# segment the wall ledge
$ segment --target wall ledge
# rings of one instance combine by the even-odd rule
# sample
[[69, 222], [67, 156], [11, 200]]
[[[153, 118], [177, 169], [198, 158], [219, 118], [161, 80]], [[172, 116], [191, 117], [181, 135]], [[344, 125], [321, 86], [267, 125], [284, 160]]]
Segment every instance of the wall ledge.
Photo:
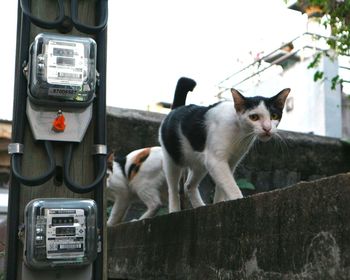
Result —
[[350, 279], [350, 202], [350, 173], [345, 173], [309, 182], [301, 182], [293, 186], [282, 189], [250, 196], [240, 200], [224, 202], [135, 222], [121, 224], [108, 230], [108, 267], [110, 279], [280, 279]]

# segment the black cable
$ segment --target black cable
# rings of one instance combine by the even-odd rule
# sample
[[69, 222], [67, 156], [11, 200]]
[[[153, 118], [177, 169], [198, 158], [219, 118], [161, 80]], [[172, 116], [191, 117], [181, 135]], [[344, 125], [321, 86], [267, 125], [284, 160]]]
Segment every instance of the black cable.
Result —
[[99, 14], [99, 20], [98, 25], [94, 26], [83, 24], [79, 21], [78, 16], [78, 7], [77, 0], [71, 0], [71, 17], [74, 27], [79, 31], [88, 34], [95, 34], [102, 31], [106, 26], [107, 25], [108, 15], [108, 1], [106, 0], [99, 0], [99, 5], [97, 8], [97, 14]]
[[52, 178], [54, 176], [56, 168], [56, 164], [53, 150], [52, 145], [50, 141], [44, 141], [44, 145], [48, 160], [49, 160], [49, 166], [46, 172], [43, 174], [39, 176], [30, 178], [26, 177], [21, 174], [21, 160], [23, 155], [18, 153], [16, 153], [12, 154], [11, 159], [12, 172], [16, 179], [21, 183], [27, 186], [37, 186], [42, 184], [46, 182]]
[[58, 0], [59, 14], [56, 20], [52, 21], [48, 21], [42, 20], [32, 15], [30, 8], [29, 0], [20, 0], [20, 5], [24, 14], [29, 18], [32, 23], [39, 27], [46, 29], [57, 29], [61, 27], [65, 19], [64, 8], [64, 0]]
[[70, 18], [64, 14], [64, 0], [58, 0], [58, 7], [59, 13], [57, 19], [53, 21], [48, 21], [40, 19], [32, 15], [30, 8], [29, 0], [20, 0], [20, 5], [22, 9], [24, 14], [29, 18], [32, 23], [39, 27], [46, 29], [55, 29], [59, 30], [65, 27], [65, 22], [72, 22], [74, 26], [78, 31], [88, 34], [95, 34], [102, 31], [106, 27], [107, 23], [108, 13], [108, 0], [100, 0], [97, 8], [100, 15], [98, 24], [95, 26], [93, 26], [81, 23], [78, 18], [78, 5], [77, 0], [71, 0], [71, 18]]
[[106, 155], [102, 155], [100, 154], [94, 155], [95, 159], [95, 163], [97, 167], [97, 175], [95, 179], [91, 184], [84, 186], [79, 185], [72, 181], [70, 177], [70, 167], [72, 158], [73, 150], [73, 143], [67, 143], [65, 147], [63, 172], [64, 176], [63, 177], [65, 185], [73, 192], [78, 193], [85, 193], [89, 192], [93, 190], [101, 183], [104, 178], [106, 171], [107, 164], [106, 161]]
[[[97, 34], [98, 53], [97, 54], [97, 68], [100, 74], [99, 83], [97, 89], [97, 94], [98, 96], [95, 101], [95, 113], [96, 119], [94, 139], [95, 144], [107, 145], [106, 110], [106, 84], [107, 46], [107, 28]], [[102, 251], [98, 253], [97, 257], [94, 263], [93, 271], [94, 279], [102, 279], [103, 275], [103, 270], [104, 266], [103, 262], [104, 256], [104, 249], [107, 247], [103, 245], [106, 240], [104, 240], [104, 233], [105, 229], [104, 226], [105, 222], [104, 193], [104, 181], [100, 181], [101, 186], [96, 188], [94, 192], [94, 197], [97, 204], [98, 210], [98, 226], [100, 230], [100, 239]], [[104, 155], [103, 159], [105, 163], [107, 162], [106, 155]], [[96, 169], [95, 172], [99, 172]]]
[[[20, 5], [18, 5], [17, 17], [18, 21], [17, 25], [16, 52], [15, 75], [16, 79], [14, 83], [13, 119], [12, 130], [12, 142], [18, 143], [22, 143], [24, 133], [25, 119], [26, 95], [24, 94], [26, 90], [26, 81], [23, 74], [22, 64], [26, 59], [27, 61], [30, 35], [30, 23], [28, 18], [23, 15]], [[12, 175], [12, 170], [9, 191], [7, 222], [6, 263], [6, 280], [17, 280], [17, 270], [19, 266], [18, 262], [19, 258], [19, 245], [17, 233], [18, 232], [20, 211], [19, 212], [20, 196], [20, 183]]]

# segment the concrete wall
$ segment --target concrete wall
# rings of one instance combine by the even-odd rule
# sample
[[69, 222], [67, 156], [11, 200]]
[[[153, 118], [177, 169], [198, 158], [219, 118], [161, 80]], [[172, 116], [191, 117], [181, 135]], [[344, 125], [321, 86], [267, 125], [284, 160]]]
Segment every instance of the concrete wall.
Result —
[[348, 216], [350, 209], [350, 174], [345, 174], [310, 182], [304, 182], [292, 187], [252, 196], [239, 200], [225, 202], [135, 222], [121, 224], [108, 230], [108, 270], [110, 279], [231, 279], [265, 279], [269, 280], [280, 279], [350, 279], [350, 220]]

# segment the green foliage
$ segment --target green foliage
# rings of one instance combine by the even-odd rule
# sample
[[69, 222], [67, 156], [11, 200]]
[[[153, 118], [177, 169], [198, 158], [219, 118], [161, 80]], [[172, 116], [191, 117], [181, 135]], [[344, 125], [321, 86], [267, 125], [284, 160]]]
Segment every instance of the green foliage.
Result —
[[350, 1], [348, 0], [341, 1], [333, 0], [317, 0], [323, 2], [322, 7], [325, 12], [327, 16], [324, 25], [327, 26], [329, 25], [331, 27], [332, 35], [335, 37], [330, 39], [328, 41], [329, 46], [333, 49], [339, 54], [350, 55]]
[[323, 22], [324, 26], [330, 26], [332, 35], [333, 37], [328, 40], [329, 45], [337, 54], [346, 55], [350, 55], [350, 0], [298, 0], [298, 3], [302, 10], [309, 6], [316, 6], [320, 7], [325, 15]]
[[307, 68], [309, 69], [317, 67], [319, 65], [322, 55], [322, 53], [320, 52], [318, 53], [314, 56], [314, 58], [310, 64], [309, 64]]
[[337, 84], [341, 84], [343, 81], [344, 80], [340, 79], [339, 75], [336, 76], [331, 79], [331, 89], [334, 90], [335, 90], [335, 89], [337, 85]]
[[157, 213], [156, 215], [158, 216], [168, 214], [168, 207], [161, 207]]
[[[336, 55], [350, 55], [350, 0], [298, 0], [298, 4], [301, 11], [306, 11], [307, 7], [316, 6], [322, 10], [322, 14], [325, 15], [322, 19], [323, 20], [322, 24], [326, 27], [330, 27], [332, 36], [327, 41], [330, 49], [334, 51]], [[308, 69], [315, 68], [319, 65], [322, 55], [330, 56], [326, 51], [317, 53], [312, 61], [308, 66]], [[343, 83], [342, 79], [337, 75], [331, 79], [331, 89], [334, 91], [337, 85]], [[317, 70], [314, 74], [313, 78], [315, 82], [318, 81], [322, 81], [326, 79], [323, 72]]]
[[[325, 55], [329, 57], [329, 55], [325, 52], [320, 52], [316, 54], [313, 59], [310, 63], [307, 68], [310, 69], [315, 68], [319, 65], [322, 55]], [[334, 90], [335, 90], [337, 85], [342, 83], [344, 81], [339, 77], [341, 76], [337, 75], [331, 79], [331, 89]], [[324, 72], [322, 71], [317, 70], [314, 74], [313, 78], [314, 82], [321, 81], [322, 81], [328, 78], [324, 77]]]
[[110, 216], [113, 205], [113, 203], [109, 201], [107, 203], [106, 213], [107, 211], [107, 217], [109, 217]]
[[314, 74], [314, 78], [313, 76], [314, 82], [317, 82], [318, 80], [322, 80], [324, 75], [324, 72], [320, 71], [317, 70]]
[[236, 182], [240, 189], [253, 190], [255, 190], [255, 186], [250, 182], [246, 179], [238, 179]]

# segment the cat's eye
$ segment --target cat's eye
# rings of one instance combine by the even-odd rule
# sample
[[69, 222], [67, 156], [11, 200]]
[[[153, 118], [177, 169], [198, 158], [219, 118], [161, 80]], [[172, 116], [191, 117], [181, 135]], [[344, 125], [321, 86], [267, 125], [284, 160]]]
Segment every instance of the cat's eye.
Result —
[[259, 115], [257, 114], [253, 114], [249, 115], [249, 117], [252, 121], [256, 121], [259, 120]]
[[274, 113], [272, 113], [271, 116], [271, 120], [279, 120], [280, 118], [278, 114]]

